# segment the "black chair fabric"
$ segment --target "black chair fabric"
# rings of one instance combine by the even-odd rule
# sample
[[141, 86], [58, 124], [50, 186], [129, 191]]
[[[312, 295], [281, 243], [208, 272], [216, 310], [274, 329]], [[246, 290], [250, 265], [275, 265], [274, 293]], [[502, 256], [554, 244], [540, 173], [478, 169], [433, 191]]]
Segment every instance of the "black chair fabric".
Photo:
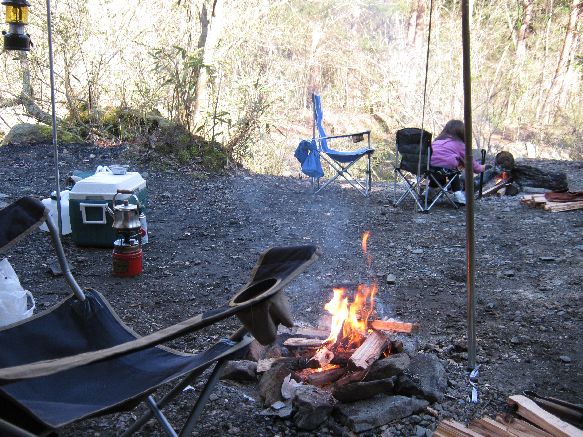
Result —
[[[18, 381], [0, 386], [1, 418], [36, 433], [57, 428], [86, 417], [130, 409], [160, 385], [194, 370], [207, 368], [218, 357], [233, 346], [232, 342], [223, 340], [200, 354], [190, 355], [175, 351], [165, 347], [153, 347], [114, 359], [101, 361], [48, 376]], [[121, 322], [106, 300], [97, 291], [88, 291], [84, 303], [71, 296], [52, 309], [22, 323], [0, 331], [0, 368], [67, 356], [106, 348], [136, 339], [137, 335]]]
[[[399, 168], [416, 175], [418, 174], [418, 168], [420, 168], [422, 174], [427, 170], [430, 157], [430, 149], [432, 137], [431, 133], [418, 128], [404, 128], [396, 132], [396, 141], [398, 153], [401, 157]], [[419, 152], [421, 149], [421, 161], [419, 166]]]
[[45, 221], [48, 211], [40, 201], [29, 197], [24, 197], [4, 208], [0, 212], [0, 253], [6, 252], [12, 246], [38, 227]]

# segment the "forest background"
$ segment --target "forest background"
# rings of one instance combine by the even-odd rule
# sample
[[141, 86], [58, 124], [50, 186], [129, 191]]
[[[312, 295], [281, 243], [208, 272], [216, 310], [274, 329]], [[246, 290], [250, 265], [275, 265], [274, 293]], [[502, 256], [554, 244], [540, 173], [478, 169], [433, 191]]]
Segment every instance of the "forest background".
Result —
[[[394, 132], [401, 127], [422, 125], [436, 134], [448, 119], [463, 117], [461, 26], [461, 1], [448, 0], [250, 0], [53, 0], [53, 38], [60, 140], [107, 144], [126, 143], [136, 147], [219, 168], [235, 164], [257, 172], [284, 175], [299, 173], [292, 152], [300, 139], [311, 136], [311, 92], [322, 94], [326, 119], [337, 134], [372, 129], [375, 152], [374, 174], [384, 179], [394, 148]], [[537, 158], [537, 150], [550, 151], [550, 157], [583, 159], [581, 135], [583, 129], [581, 28], [582, 0], [475, 0], [470, 2], [474, 146], [492, 151], [519, 143]], [[4, 52], [0, 86], [0, 138], [17, 123], [33, 120], [50, 125], [50, 99], [46, 7], [42, 0], [31, 0], [31, 19], [27, 28], [35, 47], [28, 53]], [[430, 15], [431, 33], [425, 114], [422, 118], [426, 60]]]

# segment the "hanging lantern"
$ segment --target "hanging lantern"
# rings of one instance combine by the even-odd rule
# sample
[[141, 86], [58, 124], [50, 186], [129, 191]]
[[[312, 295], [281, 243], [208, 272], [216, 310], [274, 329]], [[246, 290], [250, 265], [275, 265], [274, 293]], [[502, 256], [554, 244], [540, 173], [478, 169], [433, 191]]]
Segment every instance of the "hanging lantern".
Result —
[[1, 4], [5, 6], [5, 21], [9, 26], [8, 32], [4, 31], [2, 32], [4, 41], [4, 50], [10, 50], [29, 51], [31, 43], [29, 35], [25, 33], [25, 27], [29, 22], [29, 12], [28, 8], [31, 4], [26, 0], [2, 0]]

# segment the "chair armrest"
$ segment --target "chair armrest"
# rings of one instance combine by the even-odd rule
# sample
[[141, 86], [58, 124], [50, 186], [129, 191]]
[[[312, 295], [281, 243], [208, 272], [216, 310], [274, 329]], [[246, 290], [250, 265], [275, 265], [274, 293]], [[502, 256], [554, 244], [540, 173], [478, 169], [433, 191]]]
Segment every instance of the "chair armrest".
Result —
[[357, 132], [349, 134], [336, 135], [323, 137], [318, 137], [314, 139], [317, 140], [324, 140], [342, 138], [346, 138], [355, 136], [360, 135], [366, 135], [370, 136], [371, 131], [369, 130], [367, 131]]
[[0, 253], [4, 252], [36, 229], [47, 219], [49, 212], [40, 201], [29, 197], [23, 197], [0, 211]]

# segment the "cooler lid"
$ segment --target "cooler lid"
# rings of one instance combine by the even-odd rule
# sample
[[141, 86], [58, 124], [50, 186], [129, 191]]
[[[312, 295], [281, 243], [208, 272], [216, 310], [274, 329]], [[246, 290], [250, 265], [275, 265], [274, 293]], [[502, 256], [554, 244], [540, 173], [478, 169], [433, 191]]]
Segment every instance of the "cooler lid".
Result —
[[85, 196], [97, 195], [104, 196], [114, 196], [119, 189], [135, 191], [146, 186], [146, 182], [138, 172], [128, 172], [122, 175], [117, 175], [107, 172], [100, 172], [76, 182], [70, 192], [70, 198], [79, 198]]

